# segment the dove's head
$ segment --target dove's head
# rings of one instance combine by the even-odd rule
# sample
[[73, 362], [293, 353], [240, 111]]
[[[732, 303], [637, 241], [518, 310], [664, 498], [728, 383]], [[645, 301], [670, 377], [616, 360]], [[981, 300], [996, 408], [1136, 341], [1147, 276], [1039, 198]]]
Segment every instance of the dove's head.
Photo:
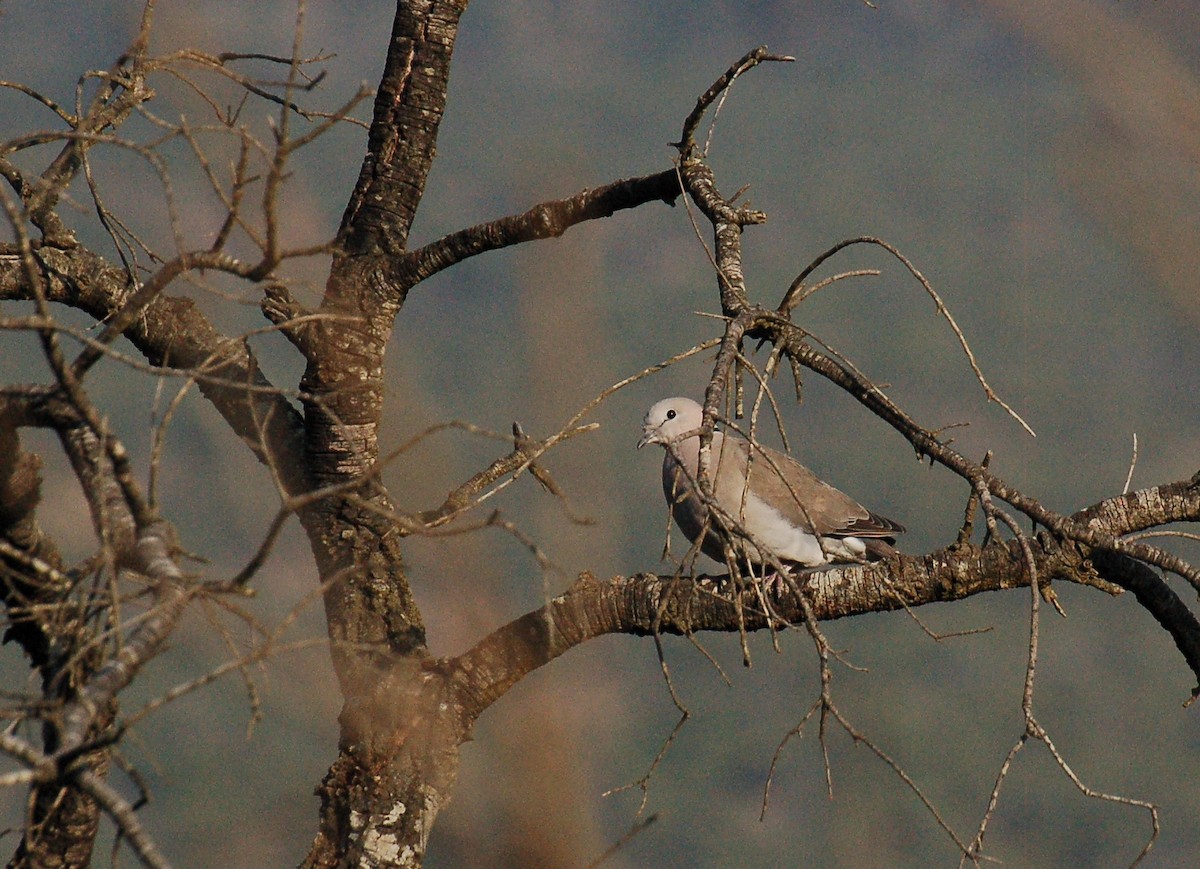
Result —
[[664, 445], [700, 428], [702, 423], [702, 408], [697, 402], [685, 397], [675, 397], [659, 401], [649, 408], [643, 420], [642, 433], [637, 445], [639, 449], [648, 444], [659, 444]]

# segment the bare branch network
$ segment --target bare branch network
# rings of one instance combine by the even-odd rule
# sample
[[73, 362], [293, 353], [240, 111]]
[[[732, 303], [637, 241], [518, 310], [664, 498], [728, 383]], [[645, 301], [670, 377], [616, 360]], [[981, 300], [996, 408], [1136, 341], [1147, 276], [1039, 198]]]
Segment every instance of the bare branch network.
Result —
[[[745, 271], [740, 239], [767, 216], [721, 193], [700, 137], [739, 78], [763, 64], [791, 61], [759, 47], [736, 62], [705, 91], [683, 123], [674, 166], [535, 205], [410, 249], [409, 234], [433, 162], [462, 2], [399, 3], [368, 132], [368, 151], [335, 237], [291, 245], [282, 196], [296, 155], [344, 123], [370, 94], [361, 89], [332, 112], [305, 108], [325, 76], [322, 57], [305, 54], [302, 3], [290, 55], [152, 51], [154, 2], [147, 2], [134, 42], [109, 69], [82, 77], [74, 109], [21, 83], [0, 82], [45, 107], [57, 126], [0, 142], [1, 197], [12, 240], [0, 246], [0, 299], [25, 305], [0, 318], [5, 333], [35, 337], [49, 380], [0, 385], [0, 573], [8, 639], [21, 645], [41, 691], [9, 702], [0, 749], [15, 765], [0, 781], [29, 790], [28, 808], [12, 865], [88, 865], [103, 815], [143, 865], [168, 866], [167, 838], [147, 829], [127, 791], [139, 783], [118, 752], [129, 727], [167, 703], [288, 648], [283, 625], [268, 628], [239, 607], [287, 522], [296, 516], [314, 553], [313, 594], [324, 599], [329, 648], [345, 702], [338, 753], [318, 791], [322, 805], [306, 866], [417, 866], [439, 812], [452, 798], [461, 750], [481, 715], [528, 674], [582, 643], [612, 633], [662, 638], [714, 631], [745, 635], [801, 628], [812, 640], [822, 684], [811, 710], [779, 747], [809, 722], [840, 727], [870, 748], [916, 795], [968, 864], [980, 865], [1012, 759], [1029, 739], [1040, 740], [1082, 793], [1144, 809], [1151, 818], [1142, 857], [1158, 836], [1158, 814], [1151, 802], [1101, 793], [1077, 776], [1034, 713], [1040, 600], [1057, 605], [1052, 582], [1078, 583], [1112, 594], [1130, 591], [1175, 643], [1200, 684], [1200, 623], [1162, 576], [1172, 573], [1200, 590], [1200, 569], [1147, 540], [1144, 532], [1200, 519], [1200, 476], [1109, 497], [1070, 515], [1054, 512], [918, 423], [847, 359], [824, 346], [797, 321], [806, 298], [854, 271], [810, 283], [815, 270], [850, 245], [872, 245], [893, 255], [932, 298], [985, 393], [1028, 427], [988, 384], [964, 334], [931, 283], [890, 243], [870, 236], [846, 240], [819, 256], [767, 307]], [[585, 571], [561, 595], [489, 633], [459, 656], [433, 657], [402, 555], [408, 537], [505, 527], [546, 564], [538, 543], [497, 511], [478, 519], [504, 489], [533, 478], [566, 503], [565, 487], [546, 465], [555, 446], [592, 429], [585, 417], [615, 392], [691, 355], [716, 349], [705, 397], [698, 489], [729, 542], [753, 535], [714, 499], [709, 449], [717, 422], [757, 443], [760, 411], [783, 401], [771, 387], [782, 369], [791, 374], [798, 395], [808, 371], [827, 379], [897, 431], [918, 454], [962, 479], [965, 517], [959, 537], [935, 552], [801, 573], [773, 558], [786, 581], [781, 594], [763, 584], [733, 542], [727, 544], [728, 577], [695, 576], [696, 546], [676, 572], [599, 578]], [[457, 264], [501, 248], [557, 237], [574, 227], [656, 202], [682, 203], [709, 248], [721, 314], [718, 336], [602, 390], [555, 434], [534, 438], [515, 425], [501, 456], [463, 481], [447, 481], [443, 502], [419, 510], [399, 507], [383, 479], [384, 469], [404, 471], [412, 446], [452, 426], [426, 431], [390, 454], [380, 454], [385, 356], [395, 321], [413, 287]], [[820, 622], [1016, 588], [1030, 588], [1030, 635], [1021, 729], [972, 836], [958, 834], [907, 772], [839, 709], [832, 687], [832, 650]], [[255, 457], [280, 494], [275, 518], [246, 567], [230, 577], [197, 576], [156, 493], [172, 416], [193, 385]], [[166, 648], [187, 611], [210, 606], [255, 638], [234, 660], [142, 708], [126, 708], [125, 694]], [[25, 428], [53, 431], [89, 509], [95, 551], [73, 564], [39, 523], [43, 459], [21, 443]], [[150, 463], [136, 468], [115, 415], [95, 398], [93, 372], [110, 364], [178, 385], [178, 392], [153, 432]], [[166, 225], [149, 227], [109, 206], [96, 155], [115, 150], [135, 155], [159, 181]], [[251, 291], [268, 323], [250, 334], [225, 334], [185, 287], [218, 293], [231, 284]], [[172, 183], [181, 144], [206, 182], [221, 215], [199, 233]], [[282, 333], [306, 365], [298, 384], [282, 386], [264, 374], [249, 341], [267, 330]], [[331, 262], [322, 300], [311, 310], [296, 300], [283, 267], [316, 255]], [[166, 119], [150, 108], [167, 81], [183, 84], [208, 111], [203, 123]], [[69, 190], [85, 194], [109, 251], [80, 242], [63, 209]], [[93, 321], [85, 330], [59, 313], [68, 307]], [[277, 81], [252, 75], [249, 63], [276, 68]], [[133, 118], [155, 134], [124, 137]], [[760, 367], [746, 342], [770, 348]], [[272, 112], [265, 134], [251, 115]], [[755, 396], [744, 424], [747, 386]]]

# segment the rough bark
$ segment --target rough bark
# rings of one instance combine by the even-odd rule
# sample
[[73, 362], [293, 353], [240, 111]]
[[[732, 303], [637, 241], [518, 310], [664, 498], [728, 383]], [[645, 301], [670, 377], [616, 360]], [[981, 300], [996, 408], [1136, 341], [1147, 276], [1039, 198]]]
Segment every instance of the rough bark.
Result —
[[[693, 139], [700, 120], [733, 79], [762, 62], [784, 60], [758, 48], [741, 59], [702, 96], [683, 126], [677, 168], [619, 181], [451, 234], [410, 252], [409, 234], [433, 162], [458, 24], [465, 2], [400, 1], [395, 17], [361, 171], [342, 218], [322, 302], [316, 311], [303, 311], [279, 284], [264, 285], [263, 310], [305, 358], [300, 415], [265, 377], [246, 343], [223, 337], [190, 301], [164, 292], [175, 276], [226, 260], [179, 252], [148, 279], [135, 284], [128, 271], [79, 246], [55, 212], [60, 192], [78, 171], [92, 134], [118, 124], [148, 96], [140, 65], [152, 3], [130, 57], [89, 110], [88, 121], [36, 184], [27, 184], [7, 162], [0, 166], [25, 205], [25, 221], [42, 231], [41, 244], [0, 249], [0, 297], [71, 304], [125, 335], [153, 366], [196, 379], [204, 395], [295, 500], [322, 583], [331, 651], [344, 698], [338, 754], [321, 784], [318, 828], [305, 866], [420, 866], [438, 813], [451, 799], [463, 744], [479, 716], [529, 673], [583, 642], [608, 633], [686, 635], [699, 631], [737, 632], [954, 600], [989, 591], [1063, 580], [1133, 593], [1173, 637], [1188, 664], [1200, 677], [1200, 623], [1150, 565], [1196, 579], [1191, 567], [1153, 547], [1123, 540], [1123, 535], [1171, 522], [1200, 520], [1200, 477], [1111, 499], [1070, 516], [1056, 514], [922, 428], [861, 375], [815, 348], [791, 318], [793, 290], [774, 311], [753, 303], [742, 266], [741, 234], [767, 216], [726, 199]], [[726, 321], [705, 403], [705, 442], [738, 375], [745, 340], [768, 340], [795, 363], [828, 378], [902, 433], [920, 453], [963, 477], [977, 497], [1001, 500], [1047, 529], [1033, 537], [974, 546], [969, 537], [939, 552], [803, 575], [797, 592], [770, 598], [730, 580], [642, 574], [601, 581], [585, 573], [564, 595], [496, 630], [460, 656], [434, 660], [406, 574], [401, 543], [414, 526], [448, 522], [483, 486], [533, 465], [555, 439], [535, 443], [515, 431], [513, 452], [450, 493], [442, 507], [402, 518], [378, 475], [384, 360], [395, 320], [415, 284], [459, 261], [510, 245], [559, 235], [574, 225], [653, 201], [671, 202], [685, 193], [713, 227], [718, 291]], [[40, 754], [10, 740], [3, 748], [35, 771], [32, 818], [15, 865], [86, 865], [102, 806], [127, 832], [145, 863], [159, 865], [157, 854], [102, 783], [117, 697], [165, 642], [194, 592], [174, 564], [170, 529], [124, 488], [95, 426], [59, 388], [0, 393], [0, 539], [6, 542], [3, 595], [17, 638], [45, 677], [47, 697], [58, 703]], [[156, 602], [110, 661], [71, 654], [82, 640], [32, 616], [31, 602], [61, 601], [59, 559], [36, 525], [38, 459], [20, 451], [17, 430], [28, 424], [58, 429], [113, 562], [149, 576]], [[263, 265], [230, 270], [254, 282], [268, 279], [276, 260], [265, 254]]]
[[390, 497], [370, 476], [378, 457], [378, 431], [383, 399], [383, 360], [395, 317], [409, 288], [388, 280], [388, 265], [403, 252], [433, 159], [438, 129], [444, 110], [453, 47], [464, 3], [399, 2], [368, 140], [368, 153], [346, 210], [320, 313], [338, 315], [318, 323], [297, 344], [309, 362], [303, 379], [307, 464], [318, 486], [363, 482], [353, 497], [335, 497], [316, 502], [302, 517], [326, 592], [325, 607], [335, 666], [345, 699], [339, 755], [318, 791], [322, 799], [319, 830], [305, 865], [420, 865], [435, 816], [448, 799], [456, 771], [459, 734], [439, 725], [409, 699], [421, 682], [413, 680], [427, 656], [424, 627], [406, 576]]

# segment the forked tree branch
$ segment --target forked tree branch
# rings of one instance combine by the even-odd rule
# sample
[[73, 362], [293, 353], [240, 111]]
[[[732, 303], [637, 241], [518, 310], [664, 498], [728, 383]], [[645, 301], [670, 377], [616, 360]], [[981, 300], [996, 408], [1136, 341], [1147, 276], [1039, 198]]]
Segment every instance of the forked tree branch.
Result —
[[[1088, 551], [1106, 551], [1175, 572], [1200, 589], [1200, 570], [1169, 552], [1119, 537], [1140, 529], [1110, 530], [1114, 504], [1106, 511], [1098, 505], [1079, 518], [1060, 515], [1043, 507], [1037, 500], [1018, 491], [983, 465], [971, 462], [916, 423], [860, 372], [813, 348], [805, 332], [788, 318], [807, 270], [789, 289], [777, 311], [765, 309], [750, 303], [742, 270], [741, 227], [761, 222], [766, 215], [736, 207], [718, 192], [703, 155], [697, 155], [694, 132], [705, 110], [745, 67], [759, 59], [770, 59], [763, 46], [735, 63], [703, 96], [686, 122], [680, 145], [681, 175], [688, 195], [713, 226], [715, 242], [714, 263], [726, 323], [722, 341], [705, 395], [698, 482], [701, 498], [713, 502], [714, 494], [708, 472], [712, 430], [731, 388], [729, 379], [743, 358], [742, 345], [746, 338], [769, 342], [790, 359], [828, 378], [907, 438], [919, 454], [940, 463], [979, 490], [1003, 500], [1064, 540], [1084, 545]], [[1174, 638], [1198, 677], [1196, 693], [1200, 693], [1200, 625], [1160, 578], [1154, 591], [1148, 575], [1127, 565], [1120, 569], [1109, 559], [1117, 577], [1138, 583], [1139, 598], [1154, 606], [1153, 613]], [[1165, 488], [1163, 499], [1181, 498], [1184, 505], [1177, 513], [1155, 501], [1147, 516], [1180, 515], [1180, 521], [1194, 521], [1196, 483], [1191, 480], [1182, 494], [1177, 486]], [[998, 400], [982, 375], [966, 342], [943, 303], [913, 265], [891, 246], [883, 243], [925, 285], [954, 329], [989, 397]]]
[[[175, 130], [193, 146], [227, 213], [211, 250], [187, 253], [181, 247], [145, 282], [76, 244], [55, 213], [59, 198], [97, 143], [151, 94], [144, 81], [152, 2], [148, 2], [135, 46], [101, 81], [100, 92], [78, 118], [41, 99], [73, 128], [68, 135], [15, 140], [14, 148], [67, 140], [40, 178], [26, 177], [0, 152], [0, 171], [26, 206], [21, 219], [41, 229], [43, 245], [0, 249], [0, 297], [66, 303], [108, 323], [58, 379], [80, 382], [118, 335], [126, 335], [151, 362], [192, 376], [233, 430], [281, 480], [289, 510], [301, 512], [321, 576], [331, 642], [346, 701], [339, 756], [321, 787], [322, 823], [306, 866], [420, 862], [439, 809], [451, 797], [459, 748], [480, 715], [526, 675], [576, 646], [603, 634], [682, 635], [805, 627], [817, 643], [822, 665], [822, 716], [828, 708], [828, 654], [816, 621], [915, 606], [1056, 579], [1103, 587], [1103, 579], [1127, 589], [1167, 628], [1200, 682], [1200, 622], [1149, 566], [1163, 567], [1200, 584], [1200, 572], [1167, 552], [1122, 536], [1169, 522], [1200, 520], [1200, 477], [1111, 499], [1067, 517], [1013, 488], [983, 463], [970, 462], [908, 416], [850, 364], [819, 350], [790, 318], [802, 296], [803, 273], [774, 311], [755, 304], [742, 266], [741, 232], [767, 216], [721, 193], [697, 135], [705, 115], [717, 112], [736, 78], [760, 63], [791, 60], [755, 48], [706, 90], [683, 124], [676, 168], [614, 183], [470, 227], [408, 252], [409, 234], [431, 169], [463, 0], [399, 1], [360, 174], [341, 221], [322, 307], [310, 317], [282, 289], [266, 289], [264, 308], [306, 359], [302, 416], [264, 376], [246, 342], [223, 337], [190, 301], [165, 294], [171, 280], [195, 268], [219, 268], [253, 282], [266, 281], [281, 258], [276, 210], [289, 152], [329, 129], [326, 123], [293, 140], [286, 135], [300, 81], [299, 24], [283, 98], [221, 68], [231, 57], [182, 53], [157, 60], [161, 70], [177, 59], [209, 66], [282, 108], [264, 196], [265, 232], [251, 229], [241, 215], [249, 140], [243, 137], [233, 190], [226, 196], [184, 123]], [[788, 593], [766, 600], [761, 589], [705, 578], [640, 574], [602, 582], [585, 573], [562, 596], [494, 631], [461, 656], [432, 660], [398, 543], [406, 530], [380, 478], [378, 431], [382, 417], [384, 360], [393, 324], [410, 288], [446, 268], [487, 251], [560, 235], [572, 226], [657, 200], [673, 203], [680, 192], [713, 227], [715, 269], [725, 327], [706, 397], [699, 488], [712, 498], [707, 470], [713, 425], [729, 394], [739, 389], [745, 339], [771, 341], [776, 355], [827, 377], [900, 432], [917, 450], [965, 479], [993, 526], [1002, 500], [1050, 531], [1031, 538], [1023, 535], [977, 547], [966, 533], [956, 546], [926, 555], [803, 574]], [[180, 570], [169, 526], [131, 501], [97, 447], [98, 427], [88, 437], [66, 443], [97, 516], [98, 534], [112, 543], [119, 565], [148, 577], [155, 600], [124, 633], [115, 655], [89, 675], [57, 711], [58, 744], [44, 753], [5, 735], [0, 746], [28, 766], [20, 780], [72, 781], [104, 805], [147, 864], [162, 862], [125, 804], [76, 760], [110, 733], [96, 733], [103, 712], [162, 648], [195, 591]], [[573, 421], [558, 436], [535, 442], [514, 431], [514, 451], [450, 492], [442, 506], [415, 517], [430, 528], [455, 516], [501, 478], [530, 468], [553, 443], [583, 429]], [[0, 448], [14, 441], [18, 424], [42, 424], [29, 394], [0, 394]], [[263, 254], [256, 265], [228, 260], [224, 244], [239, 225]], [[17, 476], [30, 470], [0, 456], [0, 492], [30, 490]], [[58, 334], [42, 310], [32, 328], [57, 340]], [[41, 564], [24, 552], [25, 566]]]
[[[304, 461], [302, 423], [295, 409], [265, 377], [248, 345], [221, 335], [191, 299], [157, 293], [123, 333], [154, 365], [195, 373], [202, 393], [209, 399], [234, 431], [266, 465], [278, 469], [289, 492], [298, 493], [308, 488]], [[132, 291], [127, 270], [79, 246], [64, 250], [46, 246], [33, 251], [48, 300], [82, 310], [102, 323], [123, 309]], [[30, 299], [32, 295], [19, 254], [0, 251], [0, 299]]]

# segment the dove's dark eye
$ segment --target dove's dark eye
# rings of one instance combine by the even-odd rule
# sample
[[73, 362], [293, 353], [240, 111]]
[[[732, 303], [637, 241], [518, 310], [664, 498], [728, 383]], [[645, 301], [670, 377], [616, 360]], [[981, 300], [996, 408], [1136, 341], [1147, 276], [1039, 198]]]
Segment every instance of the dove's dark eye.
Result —
[[672, 409], [667, 411], [666, 416], [666, 420], [673, 420], [676, 416], [676, 411]]

